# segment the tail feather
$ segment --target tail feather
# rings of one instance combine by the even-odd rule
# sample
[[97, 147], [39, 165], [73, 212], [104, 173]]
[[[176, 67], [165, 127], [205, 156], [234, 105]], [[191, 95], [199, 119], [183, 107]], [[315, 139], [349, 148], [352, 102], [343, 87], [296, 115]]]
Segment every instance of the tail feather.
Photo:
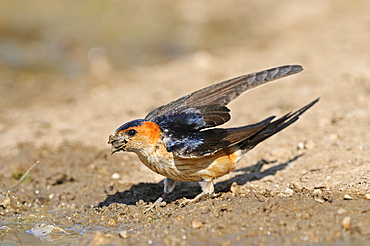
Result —
[[254, 135], [242, 142], [240, 144], [241, 149], [251, 149], [255, 147], [256, 145], [277, 133], [284, 129], [299, 119], [300, 114], [301, 115], [316, 103], [320, 100], [319, 99], [318, 97], [317, 99], [308, 104], [300, 109], [294, 112], [291, 112], [272, 122], [270, 124]]

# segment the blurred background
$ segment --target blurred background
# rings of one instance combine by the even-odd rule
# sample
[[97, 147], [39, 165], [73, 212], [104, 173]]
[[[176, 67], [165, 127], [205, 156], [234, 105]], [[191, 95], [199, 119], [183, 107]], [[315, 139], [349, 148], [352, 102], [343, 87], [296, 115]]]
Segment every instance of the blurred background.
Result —
[[241, 45], [250, 45], [254, 42], [252, 33], [258, 30], [254, 17], [263, 13], [257, 13], [259, 2], [246, 4], [239, 1], [215, 1], [212, 5], [204, 1], [126, 1], [30, 1], [0, 1], [0, 106], [5, 107], [21, 107], [44, 99], [48, 101], [64, 100], [57, 95], [47, 96], [54, 87], [60, 87], [62, 83], [81, 82], [81, 78], [91, 75], [103, 76], [113, 71], [123, 71], [138, 67], [165, 63], [182, 57], [199, 50], [211, 51], [220, 48]]
[[208, 50], [239, 45], [246, 45], [253, 42], [251, 38], [255, 29], [254, 26], [259, 24], [252, 20], [261, 13], [256, 13], [258, 6], [257, 2], [248, 4], [238, 1], [225, 2], [216, 0], [213, 4], [203, 1], [185, 1], [181, 2], [165, 1], [96, 1], [64, 1], [60, 2], [40, 1], [3, 1], [1, 8], [1, 58], [2, 66], [21, 71], [59, 73], [66, 77], [71, 78], [89, 73], [89, 69], [93, 62], [108, 62], [112, 69], [129, 69], [136, 66], [146, 66], [169, 61], [198, 50]]
[[[317, 0], [306, 2], [286, 1], [227, 1], [217, 0], [210, 3], [206, 1], [106, 1], [91, 0], [87, 1], [23, 1], [0, 1], [0, 107], [22, 107], [45, 99], [50, 103], [57, 101], [72, 100], [68, 95], [59, 93], [61, 84], [78, 83], [92, 83], [81, 80], [87, 76], [103, 77], [115, 71], [125, 71], [135, 68], [168, 63], [198, 51], [205, 51], [216, 56], [216, 59], [223, 59], [221, 53], [238, 53], [245, 48], [259, 52], [260, 56], [258, 59], [245, 52], [245, 58], [253, 64], [253, 60], [264, 59], [265, 67], [261, 62], [260, 69], [285, 63], [283, 57], [295, 52], [297, 58], [293, 62], [303, 62], [313, 53], [324, 53], [325, 38], [328, 38], [334, 47], [339, 39], [345, 39], [341, 46], [358, 37], [351, 35], [351, 31], [339, 23], [334, 29], [325, 27], [335, 21], [351, 20], [353, 15], [363, 16], [370, 10], [368, 1], [353, 1], [349, 0], [333, 1], [321, 1]], [[367, 17], [366, 22], [353, 22], [353, 29], [361, 25], [367, 28], [364, 37], [369, 38], [369, 22]], [[269, 49], [273, 50], [275, 58], [275, 62], [269, 62]], [[312, 50], [307, 50], [307, 46], [299, 42], [310, 42]], [[347, 32], [340, 37], [334, 37], [339, 33]], [[344, 51], [350, 46], [343, 46]], [[236, 47], [240, 49], [229, 50]]]

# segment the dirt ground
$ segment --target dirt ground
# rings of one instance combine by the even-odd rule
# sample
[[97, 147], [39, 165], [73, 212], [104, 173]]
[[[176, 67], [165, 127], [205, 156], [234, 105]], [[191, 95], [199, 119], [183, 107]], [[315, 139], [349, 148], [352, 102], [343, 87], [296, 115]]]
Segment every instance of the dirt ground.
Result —
[[[85, 9], [93, 18], [99, 9], [107, 12], [100, 24], [92, 24], [84, 19], [77, 24], [84, 34], [93, 36], [101, 48], [96, 48], [81, 38], [67, 47], [68, 57], [56, 62], [47, 61], [57, 53], [35, 50], [40, 38], [33, 38], [38, 30], [61, 28], [62, 24], [55, 20], [65, 6], [56, 5], [49, 14], [40, 14], [41, 27], [33, 29], [16, 29], [18, 24], [10, 19], [31, 20], [37, 15], [3, 13], [0, 29], [0, 222], [0, 245], [277, 245], [370, 245], [370, 9], [370, 1], [258, 1], [245, 3], [237, 1], [216, 1], [212, 7], [194, 0], [178, 4], [168, 1], [136, 6], [140, 10], [137, 16], [133, 13], [128, 25], [141, 21], [145, 24], [132, 27], [136, 30], [143, 28], [135, 37], [147, 48], [133, 50], [141, 61], [134, 60], [134, 55], [123, 52], [121, 62], [111, 53], [119, 44], [108, 48], [110, 40], [115, 39], [119, 28], [112, 15], [118, 18], [124, 2], [113, 2], [103, 8], [98, 3]], [[134, 154], [120, 152], [111, 156], [107, 138], [120, 125], [130, 120], [143, 117], [152, 109], [202, 87], [240, 75], [286, 64], [300, 64], [306, 69], [299, 74], [279, 80], [249, 92], [230, 104], [233, 119], [225, 126], [238, 126], [254, 123], [272, 115], [280, 116], [320, 97], [320, 102], [303, 115], [298, 122], [255, 148], [241, 160], [236, 170], [215, 181], [215, 195], [184, 207], [179, 206], [184, 197], [191, 198], [201, 192], [197, 183], [181, 183], [166, 200], [166, 205], [144, 215], [145, 206], [162, 194], [163, 177], [147, 169]], [[144, 18], [152, 10], [163, 16], [163, 23], [176, 23], [165, 27], [172, 30], [154, 35], [157, 29], [144, 29], [145, 25], [158, 25]], [[15, 36], [24, 49], [36, 52], [26, 55], [5, 43]], [[91, 30], [108, 26], [112, 29], [100, 36]], [[72, 5], [63, 18], [81, 13], [72, 9], [80, 6]], [[66, 59], [79, 69], [64, 69]], [[71, 25], [68, 30], [76, 36], [79, 29]], [[21, 177], [34, 163], [35, 165], [20, 183]], [[43, 6], [29, 7], [30, 11], [37, 12]], [[21, 13], [26, 13], [27, 6], [18, 6]], [[82, 51], [90, 47], [89, 57]], [[153, 56], [145, 60], [144, 52]], [[79, 60], [82, 53], [87, 64]], [[11, 63], [8, 55], [18, 62]], [[43, 62], [32, 60], [34, 55]], [[161, 43], [162, 39], [169, 39], [168, 43]]]

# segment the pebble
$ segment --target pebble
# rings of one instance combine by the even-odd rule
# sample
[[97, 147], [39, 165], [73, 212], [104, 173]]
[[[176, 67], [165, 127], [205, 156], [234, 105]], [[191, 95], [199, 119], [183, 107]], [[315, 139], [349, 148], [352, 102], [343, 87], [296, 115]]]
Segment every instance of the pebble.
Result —
[[301, 141], [303, 142], [299, 142], [297, 146], [297, 147], [299, 150], [308, 149], [313, 149], [315, 146], [314, 142], [310, 141]]
[[322, 190], [318, 189], [314, 189], [313, 193], [314, 195], [318, 195], [323, 193]]
[[125, 239], [129, 238], [128, 237], [128, 234], [127, 230], [123, 230], [119, 232], [119, 237]]
[[303, 142], [299, 142], [297, 148], [300, 150], [305, 149], [305, 144], [307, 143]]
[[343, 198], [345, 200], [354, 200], [352, 199], [354, 198], [349, 195], [345, 194]]
[[294, 190], [289, 188], [285, 189], [284, 193], [288, 196], [292, 196], [294, 194]]
[[203, 226], [203, 222], [197, 220], [193, 220], [192, 223], [192, 228], [197, 229], [204, 227]]
[[289, 184], [289, 188], [293, 190], [302, 190], [303, 186], [302, 188], [302, 185], [297, 182], [298, 183], [293, 182]]
[[241, 196], [245, 195], [248, 191], [248, 189], [244, 186], [239, 185], [235, 182], [233, 182], [230, 188], [230, 190], [234, 195]]
[[113, 179], [117, 179], [115, 180], [120, 179], [120, 174], [116, 173], [113, 173], [111, 177]]
[[326, 201], [325, 200], [321, 198], [315, 198], [315, 201], [322, 204]]
[[364, 197], [364, 199], [369, 200], [370, 200], [370, 194], [365, 194]]
[[112, 225], [113, 225], [117, 224], [116, 220], [112, 219], [111, 219], [106, 223], [111, 226]]
[[351, 229], [351, 217], [347, 216], [348, 217], [344, 217], [342, 221], [342, 227], [347, 230]]
[[6, 196], [7, 197], [0, 197], [0, 206], [3, 206], [5, 209], [9, 204], [10, 206], [11, 202], [10, 198]]
[[342, 208], [341, 208], [339, 209], [338, 209], [337, 213], [338, 215], [342, 215], [342, 214], [346, 213], [346, 210]]

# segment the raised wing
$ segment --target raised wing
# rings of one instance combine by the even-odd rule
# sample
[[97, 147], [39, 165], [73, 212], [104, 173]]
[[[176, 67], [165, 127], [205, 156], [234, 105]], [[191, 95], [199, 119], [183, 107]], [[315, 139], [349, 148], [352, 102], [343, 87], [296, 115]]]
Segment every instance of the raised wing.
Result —
[[172, 123], [178, 123], [179, 126], [184, 126], [182, 119], [187, 117], [187, 112], [191, 112], [192, 114], [196, 114], [194, 123], [194, 130], [202, 129], [207, 127], [220, 125], [226, 122], [230, 119], [226, 105], [246, 91], [260, 85], [273, 80], [297, 73], [303, 70], [302, 66], [298, 65], [288, 65], [270, 69], [255, 73], [244, 75], [222, 82], [209, 86], [194, 92], [153, 110], [144, 119], [153, 121], [160, 125], [161, 125], [162, 121], [181, 115], [178, 122], [172, 119]]

